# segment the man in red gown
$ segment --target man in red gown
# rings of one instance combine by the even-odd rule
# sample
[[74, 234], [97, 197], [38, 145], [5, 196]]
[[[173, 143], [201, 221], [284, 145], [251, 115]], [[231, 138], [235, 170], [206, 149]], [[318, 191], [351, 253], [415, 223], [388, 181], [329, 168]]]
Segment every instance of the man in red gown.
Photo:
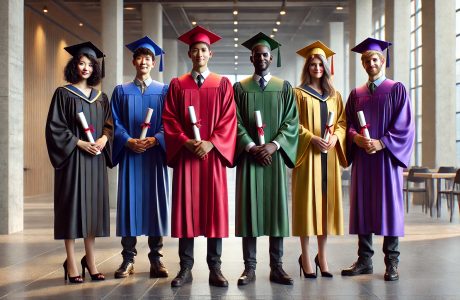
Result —
[[[171, 283], [171, 287], [179, 287], [192, 280], [194, 237], [201, 236], [207, 237], [207, 262], [210, 270], [209, 285], [225, 287], [229, 284], [221, 272], [222, 237], [228, 237], [228, 201], [226, 167], [233, 165], [236, 137], [236, 113], [232, 86], [229, 80], [209, 71], [207, 64], [212, 55], [210, 45], [221, 38], [198, 25], [178, 38], [189, 46], [188, 55], [193, 65], [192, 71], [177, 78], [172, 79], [165, 104], [163, 116], [168, 166], [173, 167], [172, 208], [172, 236], [179, 238], [180, 271]], [[195, 139], [188, 107], [193, 105], [196, 117], [195, 124], [198, 128], [202, 140]]]

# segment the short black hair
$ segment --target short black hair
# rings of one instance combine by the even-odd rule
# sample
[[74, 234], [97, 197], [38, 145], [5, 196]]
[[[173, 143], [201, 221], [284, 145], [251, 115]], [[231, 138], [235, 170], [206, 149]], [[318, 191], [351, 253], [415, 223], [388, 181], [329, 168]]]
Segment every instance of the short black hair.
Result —
[[88, 78], [87, 83], [90, 86], [95, 86], [99, 84], [101, 80], [101, 67], [97, 59], [90, 55], [83, 53], [78, 55], [71, 58], [65, 67], [64, 72], [64, 77], [66, 81], [72, 84], [75, 84], [81, 81], [81, 77], [79, 75], [78, 69], [78, 65], [80, 61], [83, 56], [87, 57], [90, 60], [93, 67], [93, 71], [90, 77]]
[[202, 43], [206, 45], [209, 51], [210, 50], [211, 50], [210, 44], [209, 44], [205, 42], [199, 41], [194, 43], [193, 42], [190, 46], [189, 44], [189, 51], [191, 51], [192, 47], [197, 44], [200, 43]]
[[133, 59], [135, 59], [140, 56], [143, 55], [150, 55], [152, 58], [152, 60], [155, 60], [155, 56], [153, 52], [149, 49], [147, 48], [141, 47], [137, 49], [136, 49], [133, 54]]

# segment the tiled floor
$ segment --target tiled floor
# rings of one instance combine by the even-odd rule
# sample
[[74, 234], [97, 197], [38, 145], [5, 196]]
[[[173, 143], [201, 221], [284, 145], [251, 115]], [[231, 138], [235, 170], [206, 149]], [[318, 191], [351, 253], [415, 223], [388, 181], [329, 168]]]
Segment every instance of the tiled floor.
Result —
[[[204, 238], [198, 238], [195, 244], [195, 266], [193, 270], [194, 282], [181, 288], [172, 289], [169, 283], [178, 270], [177, 239], [165, 238], [164, 261], [171, 275], [169, 279], [149, 279], [148, 249], [145, 237], [140, 238], [135, 267], [137, 272], [132, 276], [123, 280], [113, 278], [113, 273], [121, 261], [119, 238], [114, 236], [115, 228], [113, 224], [111, 237], [97, 239], [97, 259], [99, 270], [107, 275], [107, 280], [103, 282], [88, 282], [78, 285], [64, 283], [62, 264], [65, 258], [64, 242], [53, 240], [53, 227], [52, 199], [48, 198], [27, 199], [25, 205], [25, 232], [0, 236], [0, 298], [12, 299], [31, 298], [56, 299], [241, 299], [460, 299], [460, 228], [458, 211], [456, 206], [454, 222], [449, 224], [445, 205], [442, 218], [432, 218], [422, 213], [420, 206], [412, 206], [406, 221], [406, 236], [400, 240], [401, 255], [400, 272], [401, 279], [397, 282], [383, 282], [384, 262], [381, 250], [382, 238], [375, 238], [374, 274], [350, 278], [340, 276], [341, 268], [348, 266], [355, 260], [357, 241], [356, 236], [330, 237], [328, 252], [329, 266], [335, 278], [304, 279], [300, 277], [297, 261], [300, 251], [297, 237], [285, 238], [284, 268], [294, 279], [294, 286], [284, 286], [270, 283], [268, 279], [268, 238], [259, 238], [257, 282], [240, 288], [235, 284], [243, 268], [240, 238], [232, 237], [224, 240], [222, 269], [230, 284], [229, 288], [215, 288], [208, 285], [208, 272], [205, 260], [206, 243]], [[82, 241], [77, 241], [77, 256], [84, 256]], [[234, 233], [234, 214], [232, 209], [230, 231]], [[345, 211], [348, 211], [348, 198], [344, 197]], [[344, 228], [348, 228], [347, 214]], [[115, 216], [112, 209], [112, 225]], [[234, 206], [232, 195], [230, 207]], [[316, 250], [316, 242], [312, 245]]]

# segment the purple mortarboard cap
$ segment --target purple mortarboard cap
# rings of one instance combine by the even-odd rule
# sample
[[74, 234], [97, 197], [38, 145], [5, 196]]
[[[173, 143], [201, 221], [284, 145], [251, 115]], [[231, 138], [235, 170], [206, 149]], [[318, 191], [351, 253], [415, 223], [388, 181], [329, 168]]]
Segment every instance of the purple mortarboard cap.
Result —
[[367, 51], [372, 50], [382, 52], [387, 49], [386, 67], [389, 67], [390, 63], [389, 51], [387, 48], [392, 45], [392, 43], [390, 42], [385, 41], [372, 38], [369, 37], [351, 49], [351, 51], [359, 53], [363, 53]]

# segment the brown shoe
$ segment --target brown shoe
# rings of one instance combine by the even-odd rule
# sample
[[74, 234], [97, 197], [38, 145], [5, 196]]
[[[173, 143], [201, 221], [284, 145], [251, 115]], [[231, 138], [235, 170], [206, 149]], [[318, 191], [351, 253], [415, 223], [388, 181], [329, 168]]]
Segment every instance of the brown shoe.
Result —
[[398, 268], [397, 264], [390, 264], [386, 266], [386, 271], [384, 275], [384, 280], [387, 281], [395, 281], [399, 280], [399, 277]]
[[348, 268], [342, 270], [341, 273], [342, 276], [353, 276], [365, 274], [372, 274], [373, 272], [373, 267], [372, 262], [368, 263], [363, 263], [358, 260], [353, 265]]
[[224, 276], [223, 275], [220, 268], [210, 268], [209, 280], [209, 284], [213, 286], [220, 287], [228, 287], [228, 282]]
[[246, 285], [254, 281], [255, 281], [256, 277], [255, 270], [252, 268], [245, 268], [245, 269], [241, 275], [238, 280], [237, 285], [242, 286], [242, 285]]
[[134, 262], [130, 261], [123, 261], [119, 268], [115, 271], [114, 277], [117, 278], [124, 278], [134, 273]]
[[187, 268], [181, 268], [177, 275], [176, 276], [171, 282], [171, 287], [180, 287], [184, 285], [185, 283], [189, 283], [192, 282], [193, 278], [191, 271], [191, 269]]
[[150, 278], [165, 278], [169, 275], [167, 270], [164, 266], [162, 262], [159, 260], [152, 263], [151, 262], [150, 271]]
[[293, 285], [293, 281], [291, 277], [286, 273], [282, 267], [283, 266], [276, 266], [271, 269], [269, 278], [270, 280], [271, 281], [279, 284], [288, 285]]

